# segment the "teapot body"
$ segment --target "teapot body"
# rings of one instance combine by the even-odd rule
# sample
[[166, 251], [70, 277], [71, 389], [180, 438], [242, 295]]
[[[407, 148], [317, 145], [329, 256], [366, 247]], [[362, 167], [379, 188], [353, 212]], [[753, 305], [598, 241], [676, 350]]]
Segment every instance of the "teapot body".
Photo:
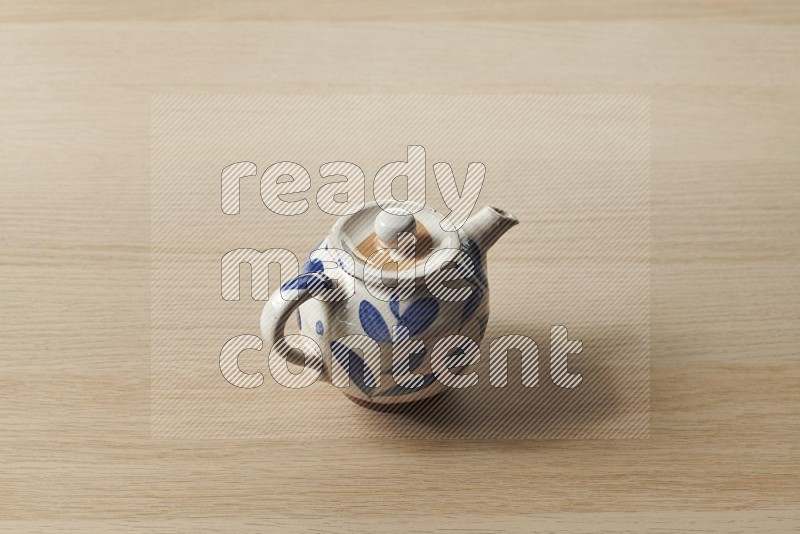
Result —
[[[446, 389], [432, 370], [430, 357], [438, 341], [453, 335], [462, 336], [478, 345], [484, 336], [489, 316], [488, 284], [485, 274], [485, 256], [471, 240], [462, 238], [462, 250], [473, 266], [464, 280], [470, 291], [466, 299], [452, 300], [436, 298], [422, 277], [402, 298], [390, 291], [376, 296], [364, 281], [347, 273], [341, 266], [329, 261], [329, 236], [310, 255], [300, 276], [315, 272], [352, 285], [350, 298], [323, 300], [324, 293], [301, 304], [295, 313], [300, 333], [318, 345], [330, 377], [345, 375], [349, 380], [346, 386], [337, 385], [352, 400], [367, 405], [389, 405], [413, 402], [433, 396]], [[367, 359], [359, 342], [365, 337], [375, 342], [380, 351], [380, 363]], [[411, 373], [414, 378], [410, 381], [402, 372]], [[456, 367], [450, 370], [457, 374], [461, 369]], [[459, 353], [457, 344], [452, 352]]]
[[[444, 391], [448, 382], [453, 387], [464, 387], [469, 375], [459, 375], [480, 357], [480, 347], [489, 320], [489, 291], [486, 270], [486, 251], [518, 221], [511, 213], [485, 206], [457, 229], [445, 216], [426, 206], [398, 203], [387, 205], [375, 202], [337, 221], [326, 238], [312, 251], [300, 274], [272, 295], [261, 314], [261, 327], [266, 345], [279, 356], [289, 359], [296, 347], [309, 357], [312, 352], [326, 369], [329, 381], [355, 402], [377, 408], [423, 400]], [[292, 343], [284, 334], [285, 322], [295, 314], [304, 347]], [[388, 264], [395, 264], [394, 273], [386, 277]]]

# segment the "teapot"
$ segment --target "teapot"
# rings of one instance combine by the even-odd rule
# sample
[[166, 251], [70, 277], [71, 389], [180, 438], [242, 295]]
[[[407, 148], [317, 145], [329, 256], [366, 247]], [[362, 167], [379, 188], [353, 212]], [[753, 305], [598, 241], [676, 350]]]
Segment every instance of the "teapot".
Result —
[[[489, 295], [486, 271], [486, 252], [501, 236], [519, 222], [511, 213], [485, 206], [456, 229], [444, 215], [427, 206], [401, 201], [368, 202], [359, 212], [338, 219], [327, 237], [311, 252], [299, 275], [276, 290], [265, 305], [260, 320], [264, 343], [280, 358], [309, 366], [312, 360], [349, 399], [368, 408], [384, 409], [427, 399], [448, 389], [442, 378], [441, 358], [431, 358], [436, 351], [450, 351], [443, 356], [454, 377], [469, 364], [465, 359], [484, 337], [489, 317]], [[284, 336], [285, 324], [295, 314], [300, 336]], [[292, 358], [298, 348], [306, 355], [302, 362]], [[292, 346], [291, 341], [302, 340], [301, 346]]]

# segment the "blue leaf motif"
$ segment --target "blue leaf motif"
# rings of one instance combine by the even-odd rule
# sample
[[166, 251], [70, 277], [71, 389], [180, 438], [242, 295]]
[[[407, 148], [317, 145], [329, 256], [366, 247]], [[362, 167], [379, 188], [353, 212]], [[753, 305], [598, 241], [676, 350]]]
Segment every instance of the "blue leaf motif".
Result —
[[407, 328], [410, 336], [414, 336], [428, 328], [438, 315], [439, 309], [439, 304], [435, 299], [427, 297], [413, 302], [401, 316], [399, 320], [398, 324]]
[[367, 396], [371, 397], [372, 391], [378, 382], [366, 363], [360, 356], [344, 345], [336, 341], [331, 341], [332, 354], [337, 362], [346, 370], [351, 381]]
[[287, 282], [280, 287], [282, 291], [290, 290], [321, 289], [331, 289], [333, 286], [332, 280], [323, 274], [315, 272], [303, 274]]
[[387, 325], [380, 313], [371, 303], [365, 300], [360, 303], [359, 310], [359, 318], [362, 328], [367, 334], [371, 338], [379, 342], [389, 342], [391, 338]]
[[288, 290], [293, 289], [297, 290], [322, 288], [329, 289], [333, 287], [332, 282], [328, 277], [324, 275], [324, 265], [322, 261], [318, 259], [311, 259], [304, 264], [300, 275], [290, 280], [281, 286], [281, 290]]
[[302, 273], [320, 272], [324, 272], [324, 265], [322, 260], [313, 258], [307, 261], [303, 266]]

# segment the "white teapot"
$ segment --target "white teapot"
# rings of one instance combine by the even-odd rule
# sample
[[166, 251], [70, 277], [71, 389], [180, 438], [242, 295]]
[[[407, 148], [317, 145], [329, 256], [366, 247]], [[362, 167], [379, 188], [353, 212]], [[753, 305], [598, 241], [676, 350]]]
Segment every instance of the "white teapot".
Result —
[[328, 369], [328, 379], [352, 401], [375, 409], [427, 399], [451, 387], [458, 387], [458, 373], [470, 363], [463, 359], [478, 346], [485, 333], [489, 314], [486, 252], [504, 233], [519, 222], [512, 214], [485, 206], [456, 230], [443, 215], [431, 208], [407, 202], [371, 202], [358, 212], [338, 220], [327, 237], [312, 252], [300, 275], [274, 292], [261, 313], [261, 328], [265, 343], [278, 357], [287, 358], [293, 353], [290, 341], [297, 336], [284, 336], [285, 323], [296, 312], [306, 362], [314, 358]]

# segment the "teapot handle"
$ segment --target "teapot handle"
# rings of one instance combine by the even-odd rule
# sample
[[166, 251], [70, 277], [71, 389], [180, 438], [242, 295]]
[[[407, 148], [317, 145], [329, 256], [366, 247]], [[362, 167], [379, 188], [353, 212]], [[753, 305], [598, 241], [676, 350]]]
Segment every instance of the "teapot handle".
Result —
[[[314, 272], [301, 275], [284, 284], [271, 295], [262, 312], [260, 323], [265, 346], [271, 351], [276, 342], [284, 337], [286, 323], [293, 313], [304, 303], [313, 298], [314, 291], [333, 288], [334, 284], [331, 278], [321, 272]], [[290, 347], [286, 344], [279, 344], [275, 349], [279, 351], [278, 356], [291, 362], [303, 365], [304, 361], [295, 361], [290, 355]]]

